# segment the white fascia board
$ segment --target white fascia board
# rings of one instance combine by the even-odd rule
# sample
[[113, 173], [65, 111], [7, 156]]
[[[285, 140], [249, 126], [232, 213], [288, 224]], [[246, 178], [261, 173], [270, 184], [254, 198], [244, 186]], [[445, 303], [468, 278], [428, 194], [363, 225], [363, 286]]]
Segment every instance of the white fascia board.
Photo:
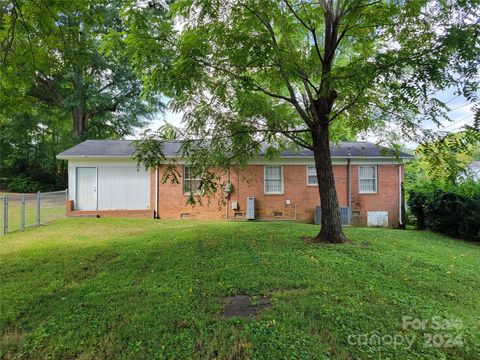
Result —
[[60, 160], [74, 160], [89, 159], [87, 160], [94, 159], [108, 159], [117, 160], [115, 159], [124, 160], [133, 160], [133, 157], [129, 156], [100, 156], [94, 155], [96, 156], [84, 155], [77, 155], [73, 156], [69, 155], [63, 156], [57, 155], [56, 158]]
[[[332, 165], [347, 165], [349, 159], [351, 160], [350, 164], [395, 164], [397, 165], [402, 162], [392, 157], [369, 157], [359, 158], [332, 157]], [[253, 165], [266, 165], [270, 164], [295, 165], [314, 165], [314, 157], [292, 158], [283, 157], [276, 159], [272, 160], [268, 160], [263, 158], [252, 159], [248, 164]]]
[[136, 161], [131, 158], [70, 158], [69, 161], [69, 166], [106, 166], [104, 167], [113, 166], [130, 166], [128, 167], [136, 166]]
[[[332, 164], [337, 165], [346, 165], [349, 158], [352, 164], [399, 164], [403, 160], [409, 161], [409, 159], [402, 158], [398, 159], [394, 157], [332, 157]], [[269, 160], [265, 158], [255, 158], [249, 161], [248, 164], [253, 165], [266, 165], [270, 164], [289, 165], [309, 165], [314, 164], [314, 157], [291, 157], [283, 157], [272, 160]], [[57, 156], [57, 159], [67, 160], [70, 162], [84, 162], [94, 163], [102, 162], [100, 163], [109, 162], [136, 162], [136, 160], [128, 156], [71, 156], [61, 157]], [[188, 162], [180, 157], [166, 157], [170, 160], [174, 160], [178, 164], [182, 165]]]

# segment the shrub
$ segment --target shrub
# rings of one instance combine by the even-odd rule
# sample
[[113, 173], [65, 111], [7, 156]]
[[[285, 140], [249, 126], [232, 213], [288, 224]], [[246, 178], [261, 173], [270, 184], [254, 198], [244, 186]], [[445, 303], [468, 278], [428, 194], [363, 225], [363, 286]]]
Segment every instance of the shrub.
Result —
[[8, 190], [12, 192], [21, 193], [30, 193], [40, 191], [41, 184], [39, 182], [26, 177], [17, 177], [15, 178], [14, 178], [8, 182]]
[[7, 182], [7, 189], [12, 192], [19, 193], [31, 193], [40, 191], [41, 192], [65, 189], [65, 185], [62, 180], [58, 180], [54, 177], [42, 176], [38, 176], [38, 178], [33, 178], [24, 175], [11, 178]]
[[409, 195], [408, 203], [409, 211], [415, 218], [413, 222], [417, 227], [419, 229], [425, 229], [425, 220], [424, 205], [427, 199], [426, 194], [419, 191], [411, 191]]
[[475, 240], [480, 240], [480, 185], [469, 183], [452, 186], [420, 186], [411, 190], [409, 194], [408, 204], [411, 212], [415, 216], [417, 228], [422, 229], [427, 228], [433, 231], [440, 232], [456, 238]]

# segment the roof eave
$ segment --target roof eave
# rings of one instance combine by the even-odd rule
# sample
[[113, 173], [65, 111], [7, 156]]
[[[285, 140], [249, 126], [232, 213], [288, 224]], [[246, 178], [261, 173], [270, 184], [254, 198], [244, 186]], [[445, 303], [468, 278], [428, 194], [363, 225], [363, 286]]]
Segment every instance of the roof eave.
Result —
[[[111, 158], [126, 159], [133, 159], [133, 156], [123, 155], [64, 155], [60, 154], [55, 157], [60, 160], [79, 159], [107, 159]], [[397, 157], [393, 156], [332, 156], [331, 159], [414, 159], [414, 156], [401, 156]], [[280, 159], [313, 159], [313, 156], [279, 156]], [[181, 159], [181, 156], [166, 156], [166, 158], [175, 159]], [[265, 158], [262, 156], [258, 158]]]
[[79, 159], [88, 159], [93, 158], [93, 159], [97, 158], [102, 159], [108, 158], [129, 159], [133, 159], [133, 156], [125, 155], [64, 155], [60, 154], [55, 157], [60, 160]]

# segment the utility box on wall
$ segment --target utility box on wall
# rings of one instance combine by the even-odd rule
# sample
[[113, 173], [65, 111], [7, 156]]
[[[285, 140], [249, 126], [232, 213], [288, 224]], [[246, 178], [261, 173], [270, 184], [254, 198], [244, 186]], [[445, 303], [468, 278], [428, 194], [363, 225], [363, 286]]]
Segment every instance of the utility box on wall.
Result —
[[255, 218], [255, 201], [254, 197], [247, 197], [246, 215], [246, 219], [249, 220], [254, 220]]
[[372, 227], [388, 227], [388, 211], [371, 211], [367, 212], [367, 226]]
[[315, 224], [320, 225], [321, 223], [321, 208], [320, 206], [316, 206], [314, 213], [314, 220]]

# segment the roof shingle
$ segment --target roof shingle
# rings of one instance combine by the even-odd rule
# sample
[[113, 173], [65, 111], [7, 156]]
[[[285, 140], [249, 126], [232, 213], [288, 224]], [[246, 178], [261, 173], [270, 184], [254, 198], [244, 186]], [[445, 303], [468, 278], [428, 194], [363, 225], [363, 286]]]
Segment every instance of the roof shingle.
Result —
[[[132, 145], [133, 140], [87, 140], [57, 155], [58, 159], [65, 159], [83, 157], [133, 157], [134, 153], [134, 148]], [[338, 142], [340, 143], [331, 145], [331, 154], [333, 158], [338, 158], [359, 157], [363, 158], [380, 157], [396, 157], [397, 155], [401, 158], [413, 158], [413, 156], [404, 152], [396, 153], [395, 150], [369, 142]], [[289, 150], [281, 152], [280, 157], [287, 158], [293, 157], [306, 158], [313, 157], [313, 152], [307, 149], [303, 149], [299, 151], [291, 151]], [[177, 157], [182, 142], [172, 142], [164, 142], [164, 151], [166, 157]], [[264, 156], [267, 145], [266, 144], [259, 155]]]

